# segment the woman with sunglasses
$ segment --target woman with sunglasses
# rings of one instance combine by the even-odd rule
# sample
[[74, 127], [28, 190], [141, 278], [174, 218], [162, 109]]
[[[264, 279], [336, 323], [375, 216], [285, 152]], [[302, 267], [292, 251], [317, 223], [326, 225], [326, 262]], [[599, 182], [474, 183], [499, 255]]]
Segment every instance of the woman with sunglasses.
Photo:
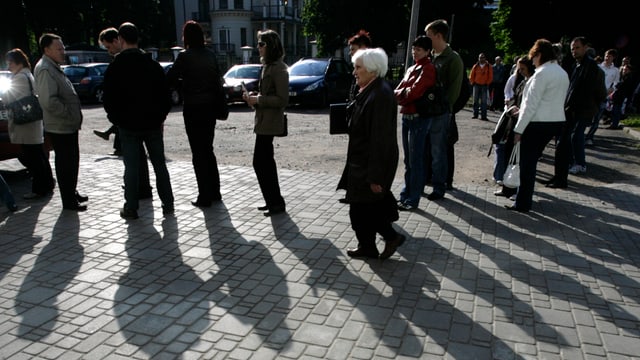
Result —
[[278, 33], [272, 30], [258, 31], [258, 48], [261, 62], [263, 66], [261, 74], [258, 92], [247, 93], [243, 94], [243, 98], [249, 106], [255, 109], [255, 121], [254, 130], [256, 137], [253, 159], [253, 167], [257, 177], [261, 191], [266, 204], [257, 208], [266, 216], [270, 216], [285, 212], [285, 202], [281, 194], [278, 179], [277, 169], [274, 154], [273, 142], [274, 136], [283, 134], [285, 129], [284, 118], [284, 112], [288, 102], [288, 93], [289, 77], [286, 65], [283, 61], [284, 49]]

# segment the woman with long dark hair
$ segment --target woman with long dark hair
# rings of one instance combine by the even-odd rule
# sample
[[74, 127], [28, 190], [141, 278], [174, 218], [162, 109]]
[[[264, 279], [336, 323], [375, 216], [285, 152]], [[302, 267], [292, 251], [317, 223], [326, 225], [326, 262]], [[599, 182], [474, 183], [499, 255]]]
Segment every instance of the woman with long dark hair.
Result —
[[247, 93], [243, 94], [243, 98], [249, 106], [255, 108], [255, 123], [254, 130], [256, 137], [253, 158], [253, 166], [266, 204], [257, 208], [264, 212], [265, 217], [285, 212], [285, 201], [281, 194], [278, 179], [277, 169], [274, 154], [273, 140], [275, 136], [284, 133], [284, 111], [288, 103], [288, 94], [289, 76], [286, 65], [283, 61], [284, 51], [279, 34], [272, 30], [258, 31], [258, 47], [261, 63], [264, 64], [261, 75], [259, 88], [258, 92]]
[[213, 104], [219, 104], [216, 98], [225, 96], [222, 90], [222, 78], [219, 70], [214, 52], [205, 47], [204, 33], [202, 28], [196, 21], [190, 20], [183, 25], [183, 41], [186, 49], [179, 53], [173, 65], [166, 75], [171, 86], [178, 86], [178, 80], [182, 80], [183, 102], [183, 114], [185, 126], [192, 154], [192, 160], [198, 188], [198, 197], [192, 204], [199, 207], [209, 207], [213, 203], [222, 199], [220, 191], [220, 179], [217, 162], [213, 147], [216, 121], [216, 110]]

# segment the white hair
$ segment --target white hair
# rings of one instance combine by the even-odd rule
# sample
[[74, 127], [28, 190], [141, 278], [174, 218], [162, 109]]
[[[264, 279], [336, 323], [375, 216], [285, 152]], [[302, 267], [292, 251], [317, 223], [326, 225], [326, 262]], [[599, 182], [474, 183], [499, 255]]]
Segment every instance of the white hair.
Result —
[[354, 65], [357, 59], [362, 59], [362, 63], [366, 70], [369, 72], [375, 73], [377, 77], [383, 77], [386, 75], [388, 68], [388, 57], [385, 51], [381, 48], [368, 48], [356, 51], [352, 57], [352, 62]]

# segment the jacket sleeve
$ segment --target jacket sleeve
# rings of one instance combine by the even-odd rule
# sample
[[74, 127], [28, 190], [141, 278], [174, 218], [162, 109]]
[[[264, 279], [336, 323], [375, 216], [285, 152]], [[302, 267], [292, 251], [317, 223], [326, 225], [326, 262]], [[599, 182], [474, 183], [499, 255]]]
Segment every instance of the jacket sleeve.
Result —
[[423, 65], [420, 73], [417, 77], [416, 81], [410, 86], [405, 89], [407, 89], [404, 93], [404, 97], [399, 101], [400, 105], [404, 105], [415, 101], [421, 97], [426, 91], [435, 85], [436, 81], [436, 73], [435, 66], [430, 63]]
[[269, 73], [265, 75], [270, 77], [270, 82], [275, 89], [275, 92], [265, 93], [261, 93], [258, 97], [258, 106], [261, 107], [280, 108], [284, 108], [288, 105], [289, 97], [289, 76], [286, 65], [281, 62], [279, 62], [270, 67]]

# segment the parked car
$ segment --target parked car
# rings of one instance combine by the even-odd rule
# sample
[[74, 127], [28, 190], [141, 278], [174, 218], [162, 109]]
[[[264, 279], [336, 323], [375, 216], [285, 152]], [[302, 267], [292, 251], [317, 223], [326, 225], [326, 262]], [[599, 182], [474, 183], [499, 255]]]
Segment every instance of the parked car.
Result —
[[82, 101], [93, 103], [103, 103], [103, 88], [104, 74], [109, 64], [100, 62], [101, 63], [86, 63], [62, 66], [65, 74], [71, 81], [78, 95]]
[[243, 90], [241, 85], [243, 81], [248, 92], [254, 91], [258, 91], [258, 85], [261, 74], [262, 64], [240, 64], [232, 66], [223, 76], [224, 82], [223, 88], [227, 97], [227, 103], [239, 102], [243, 101], [242, 96]]
[[[171, 99], [173, 106], [178, 105], [182, 103], [182, 96], [181, 85], [176, 86], [178, 87], [173, 87], [170, 89], [171, 93]], [[159, 62], [159, 64], [163, 67], [165, 74], [166, 74], [173, 65], [173, 62]]]
[[344, 102], [349, 97], [349, 93], [353, 80], [352, 69], [349, 63], [345, 59], [339, 58], [306, 58], [298, 61], [289, 67], [289, 105], [317, 106], [324, 107], [332, 103]]
[[0, 98], [2, 97], [2, 93], [7, 90], [10, 85], [11, 81], [11, 77], [12, 73], [10, 71], [6, 70], [0, 70]]

